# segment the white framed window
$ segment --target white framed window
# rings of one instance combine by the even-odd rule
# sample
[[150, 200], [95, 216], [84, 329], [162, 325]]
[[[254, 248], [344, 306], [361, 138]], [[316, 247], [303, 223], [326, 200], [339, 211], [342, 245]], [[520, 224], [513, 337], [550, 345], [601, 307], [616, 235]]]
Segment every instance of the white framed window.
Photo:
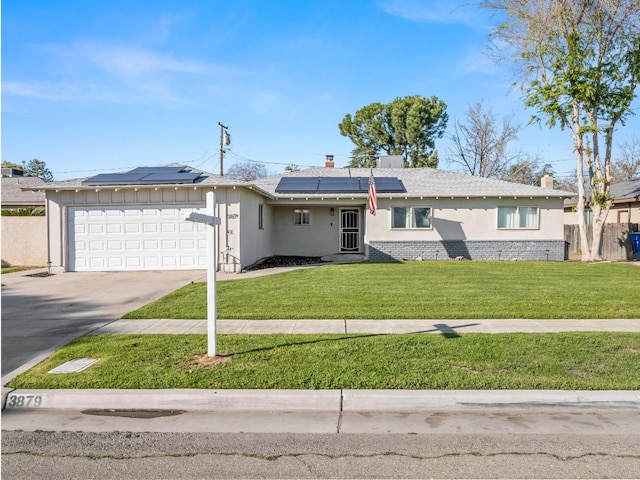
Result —
[[260, 230], [264, 229], [264, 204], [258, 204], [258, 227]]
[[497, 229], [537, 229], [539, 226], [539, 211], [538, 207], [530, 207], [521, 206], [517, 207], [498, 207]]
[[405, 207], [392, 207], [391, 224], [392, 229], [431, 229], [431, 207], [419, 206], [407, 206]]
[[311, 225], [311, 213], [310, 209], [294, 209], [294, 225]]

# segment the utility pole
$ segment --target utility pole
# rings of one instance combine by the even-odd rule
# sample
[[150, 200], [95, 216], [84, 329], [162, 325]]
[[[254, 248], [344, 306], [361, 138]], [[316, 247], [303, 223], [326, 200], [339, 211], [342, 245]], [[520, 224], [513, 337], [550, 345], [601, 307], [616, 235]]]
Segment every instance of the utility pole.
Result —
[[225, 153], [224, 146], [230, 145], [230, 137], [228, 133], [227, 134], [228, 127], [224, 125], [220, 122], [218, 122], [220, 129], [220, 176], [224, 176], [223, 169], [223, 165], [224, 151]]

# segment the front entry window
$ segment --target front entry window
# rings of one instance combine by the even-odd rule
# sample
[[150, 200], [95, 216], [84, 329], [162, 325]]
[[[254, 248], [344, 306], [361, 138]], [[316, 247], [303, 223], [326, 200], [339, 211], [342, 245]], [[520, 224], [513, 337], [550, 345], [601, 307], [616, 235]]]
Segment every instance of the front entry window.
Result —
[[294, 209], [294, 225], [310, 225], [310, 210], [308, 209]]

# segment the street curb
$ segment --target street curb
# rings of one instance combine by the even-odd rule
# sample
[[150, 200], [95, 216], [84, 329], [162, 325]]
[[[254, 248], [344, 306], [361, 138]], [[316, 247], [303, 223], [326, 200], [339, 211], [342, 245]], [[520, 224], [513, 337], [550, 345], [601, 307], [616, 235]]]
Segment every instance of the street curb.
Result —
[[90, 389], [82, 390], [15, 390], [7, 393], [5, 410], [61, 409], [66, 410], [100, 409], [145, 410], [225, 411], [281, 412], [308, 411], [361, 412], [384, 412], [453, 411], [487, 409], [586, 408], [613, 408], [640, 409], [640, 391], [475, 390], [248, 390], [152, 389], [140, 390]]
[[8, 393], [5, 410], [51, 409], [116, 409], [139, 410], [150, 409], [154, 410], [221, 411], [339, 411], [341, 402], [341, 390], [207, 390], [193, 389], [123, 390], [107, 389], [49, 390], [16, 390]]
[[492, 408], [498, 409], [539, 408], [640, 408], [640, 391], [581, 391], [549, 390], [432, 390], [424, 391], [402, 390], [344, 390], [343, 395], [343, 411], [387, 411], [408, 412], [442, 410], [474, 410]]

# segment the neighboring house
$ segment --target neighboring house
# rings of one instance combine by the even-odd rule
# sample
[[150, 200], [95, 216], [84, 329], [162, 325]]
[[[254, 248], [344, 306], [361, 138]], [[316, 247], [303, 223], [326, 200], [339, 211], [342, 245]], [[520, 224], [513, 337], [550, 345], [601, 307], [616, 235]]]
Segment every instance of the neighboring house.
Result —
[[[47, 255], [46, 218], [42, 216], [2, 216], [1, 224], [2, 258], [2, 266], [46, 266]], [[1, 210], [20, 210], [32, 208], [45, 208], [45, 195], [42, 191], [24, 190], [22, 188], [38, 188], [44, 185], [44, 181], [36, 177], [23, 177], [21, 170], [2, 168], [1, 189]]]
[[[328, 157], [327, 166], [246, 182], [218, 176], [182, 166], [136, 169], [130, 172], [46, 184], [41, 190], [46, 191], [50, 234], [49, 253], [53, 268], [68, 271], [182, 269], [206, 268], [206, 225], [184, 221], [191, 212], [204, 212], [206, 192], [213, 191], [221, 225], [217, 227], [218, 265], [222, 271], [237, 272], [265, 257], [276, 255], [321, 256], [344, 253], [358, 253], [373, 261], [456, 258], [479, 259], [563, 260], [565, 256], [563, 233], [563, 202], [571, 193], [430, 169], [379, 168], [369, 169], [335, 169]], [[368, 182], [372, 171], [378, 194], [378, 208], [374, 216], [367, 211]]]
[[[629, 180], [610, 185], [610, 194], [613, 199], [613, 204], [606, 219], [606, 223], [629, 224], [640, 224], [640, 178]], [[573, 197], [565, 201], [565, 225], [578, 224], [575, 209], [577, 199]], [[593, 224], [593, 217], [589, 208], [585, 213], [587, 224]]]
[[[607, 216], [603, 232], [601, 247], [601, 253], [602, 259], [612, 261], [626, 261], [639, 258], [633, 251], [630, 238], [631, 233], [638, 230], [640, 222], [640, 178], [612, 184], [610, 190], [610, 194], [613, 199], [613, 204]], [[577, 259], [581, 257], [581, 245], [576, 208], [576, 196], [566, 200], [564, 207], [565, 238], [567, 245], [567, 255], [569, 259]], [[593, 214], [588, 207], [585, 212], [585, 218], [587, 226], [587, 235], [590, 239], [593, 220]]]
[[[46, 183], [38, 177], [24, 177], [20, 175], [15, 175], [16, 172], [22, 172], [19, 170], [8, 169], [2, 168], [3, 174], [1, 181], [1, 208], [4, 210], [13, 210], [30, 207], [45, 207], [45, 195], [42, 191], [23, 190], [23, 188], [29, 188], [38, 187]], [[6, 170], [11, 170], [15, 176], [5, 176]]]

